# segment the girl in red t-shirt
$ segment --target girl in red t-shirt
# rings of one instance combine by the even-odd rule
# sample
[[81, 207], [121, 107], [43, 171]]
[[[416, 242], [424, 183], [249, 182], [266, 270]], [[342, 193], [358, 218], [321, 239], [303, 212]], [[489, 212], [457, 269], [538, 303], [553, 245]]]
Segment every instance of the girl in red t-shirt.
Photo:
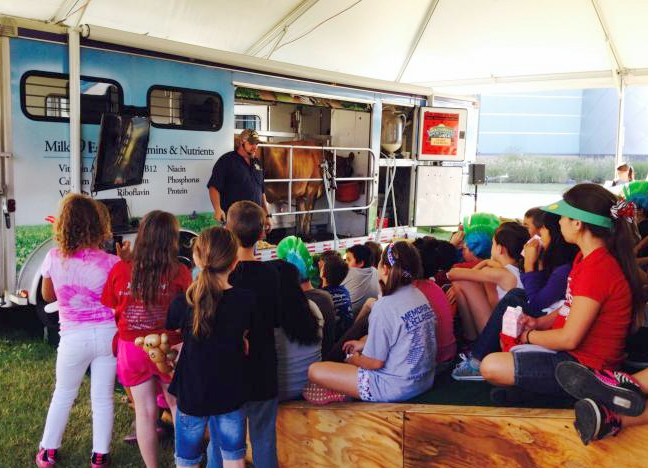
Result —
[[546, 211], [561, 215], [560, 224], [562, 234], [567, 242], [577, 245], [580, 251], [576, 257], [569, 277], [564, 306], [542, 318], [523, 317], [525, 328], [520, 337], [520, 343], [538, 345], [533, 351], [523, 348], [516, 352], [490, 354], [481, 362], [480, 373], [491, 383], [502, 386], [515, 386], [523, 390], [559, 396], [565, 395], [555, 378], [555, 369], [560, 362], [569, 361], [580, 363], [594, 369], [617, 369], [621, 362], [627, 333], [638, 317], [642, 307], [641, 287], [633, 252], [633, 223], [634, 207], [600, 186], [593, 184], [578, 184], [565, 193], [561, 201], [542, 208]]
[[117, 355], [117, 375], [123, 385], [130, 388], [135, 409], [137, 441], [146, 467], [158, 467], [156, 422], [157, 418], [156, 391], [159, 382], [174, 417], [175, 413], [175, 398], [167, 393], [167, 389], [171, 379], [169, 375], [160, 372], [144, 350], [134, 344], [135, 338], [153, 333], [168, 332], [172, 341], [179, 341], [177, 336], [165, 330], [165, 326], [169, 304], [177, 294], [184, 293], [191, 282], [191, 272], [178, 261], [179, 241], [179, 223], [172, 214], [157, 210], [149, 213], [141, 220], [131, 259], [121, 261], [114, 266], [109, 275], [102, 296], [102, 304], [114, 308], [118, 328]]

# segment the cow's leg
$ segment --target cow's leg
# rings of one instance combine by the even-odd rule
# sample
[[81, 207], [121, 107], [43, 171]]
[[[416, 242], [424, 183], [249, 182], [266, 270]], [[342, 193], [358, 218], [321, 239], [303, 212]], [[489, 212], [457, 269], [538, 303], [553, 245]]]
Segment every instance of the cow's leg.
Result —
[[[318, 195], [320, 189], [320, 185], [311, 183], [309, 183], [306, 192], [306, 197], [305, 204], [308, 210], [313, 210], [314, 208], [315, 201]], [[305, 217], [304, 224], [304, 231], [306, 235], [310, 237], [311, 225], [312, 217], [312, 213], [308, 213]]]
[[[302, 227], [303, 219], [303, 214], [299, 214], [295, 216], [295, 235], [299, 237], [303, 235]], [[304, 207], [303, 203], [301, 198], [295, 198], [295, 207], [296, 211], [302, 211]]]

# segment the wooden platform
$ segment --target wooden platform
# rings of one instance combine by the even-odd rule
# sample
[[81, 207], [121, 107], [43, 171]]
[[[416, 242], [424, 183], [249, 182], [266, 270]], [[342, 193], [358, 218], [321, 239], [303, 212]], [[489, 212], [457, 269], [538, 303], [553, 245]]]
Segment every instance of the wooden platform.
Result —
[[581, 468], [645, 468], [648, 464], [648, 427], [632, 428], [622, 432], [619, 436], [584, 446], [572, 426], [573, 410], [559, 410], [405, 404], [342, 403], [319, 407], [303, 402], [291, 402], [280, 405], [277, 423], [277, 443], [280, 466], [284, 468], [318, 467], [403, 468], [433, 467], [437, 468], [480, 468], [503, 467], [515, 468], [548, 467]]

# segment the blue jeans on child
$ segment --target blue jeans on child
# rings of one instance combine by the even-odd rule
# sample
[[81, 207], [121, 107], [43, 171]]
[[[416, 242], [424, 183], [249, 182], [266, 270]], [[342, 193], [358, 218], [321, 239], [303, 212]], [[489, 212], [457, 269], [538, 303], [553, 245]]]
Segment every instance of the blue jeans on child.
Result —
[[210, 416], [193, 416], [185, 414], [178, 408], [176, 414], [175, 441], [175, 457], [177, 466], [192, 466], [201, 462], [202, 458], [205, 426], [209, 425], [211, 436], [217, 438], [220, 450], [219, 459], [234, 460], [242, 459], [245, 455], [246, 450], [245, 429], [245, 416], [242, 409], [223, 414]]
[[502, 320], [505, 312], [508, 306], [514, 307], [518, 306], [522, 306], [526, 314], [534, 316], [525, 306], [527, 302], [527, 297], [523, 289], [519, 288], [514, 288], [507, 293], [498, 303], [495, 307], [486, 325], [473, 345], [472, 356], [481, 361], [486, 356], [491, 353], [501, 351], [500, 344], [500, 334], [502, 327]]
[[[273, 399], [261, 401], [251, 401], [244, 404], [242, 408], [248, 421], [250, 433], [250, 442], [253, 454], [253, 463], [256, 468], [277, 468], [278, 464], [276, 454], [276, 421], [278, 406], [278, 399]], [[222, 458], [218, 451], [220, 440], [215, 440], [211, 437], [207, 450], [207, 463], [206, 468], [222, 468]], [[214, 434], [210, 424], [210, 435]]]

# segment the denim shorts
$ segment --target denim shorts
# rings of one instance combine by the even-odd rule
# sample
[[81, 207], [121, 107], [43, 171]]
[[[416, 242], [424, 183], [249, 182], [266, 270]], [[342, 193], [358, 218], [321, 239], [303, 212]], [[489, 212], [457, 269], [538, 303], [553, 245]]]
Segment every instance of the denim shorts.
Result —
[[558, 352], [554, 353], [530, 351], [528, 352], [513, 352], [515, 385], [522, 389], [540, 394], [562, 397], [568, 396], [560, 386], [555, 378], [555, 370], [558, 363], [565, 361], [576, 361], [576, 359], [566, 352]]
[[175, 457], [177, 466], [192, 466], [198, 464], [202, 461], [205, 430], [208, 424], [216, 428], [222, 457], [225, 460], [238, 460], [244, 458], [246, 451], [246, 440], [245, 415], [242, 409], [223, 414], [211, 416], [193, 416], [185, 414], [178, 408], [176, 412], [175, 443]]

